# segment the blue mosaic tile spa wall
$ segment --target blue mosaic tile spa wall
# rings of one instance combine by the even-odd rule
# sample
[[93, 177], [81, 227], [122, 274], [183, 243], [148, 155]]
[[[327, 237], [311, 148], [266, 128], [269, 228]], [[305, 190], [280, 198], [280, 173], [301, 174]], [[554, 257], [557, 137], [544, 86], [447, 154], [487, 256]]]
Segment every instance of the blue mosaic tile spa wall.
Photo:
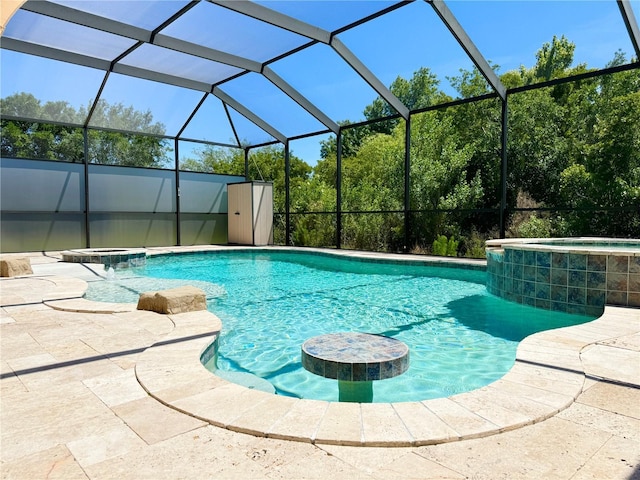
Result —
[[515, 245], [511, 246], [504, 245], [499, 249], [487, 248], [487, 288], [491, 293], [506, 299], [541, 308], [586, 315], [598, 316], [602, 314], [605, 304], [628, 306], [640, 306], [640, 255], [619, 253], [565, 252], [529, 249], [524, 246]]

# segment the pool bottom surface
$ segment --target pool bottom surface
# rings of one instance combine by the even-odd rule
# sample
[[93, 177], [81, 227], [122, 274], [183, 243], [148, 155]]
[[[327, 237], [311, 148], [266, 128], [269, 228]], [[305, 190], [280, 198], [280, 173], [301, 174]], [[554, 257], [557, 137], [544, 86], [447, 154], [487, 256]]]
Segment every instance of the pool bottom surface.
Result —
[[[443, 397], [479, 388], [503, 376], [513, 365], [518, 342], [529, 334], [542, 330], [585, 322], [593, 318], [540, 310], [506, 301], [489, 294], [482, 282], [485, 274], [457, 269], [375, 264], [307, 255], [242, 253], [237, 252], [150, 258], [146, 266], [126, 273], [118, 272], [116, 281], [91, 284], [87, 298], [124, 301], [125, 290], [136, 302], [139, 291], [156, 290], [183, 284], [205, 287], [209, 307], [223, 322], [217, 366], [211, 360], [207, 368], [241, 372], [268, 380], [279, 395], [334, 401], [338, 399], [338, 382], [309, 373], [301, 366], [300, 347], [310, 337], [340, 331], [359, 331], [389, 336], [405, 342], [410, 348], [410, 369], [399, 377], [374, 382], [373, 402], [412, 401]], [[132, 273], [146, 276], [124, 278]]]

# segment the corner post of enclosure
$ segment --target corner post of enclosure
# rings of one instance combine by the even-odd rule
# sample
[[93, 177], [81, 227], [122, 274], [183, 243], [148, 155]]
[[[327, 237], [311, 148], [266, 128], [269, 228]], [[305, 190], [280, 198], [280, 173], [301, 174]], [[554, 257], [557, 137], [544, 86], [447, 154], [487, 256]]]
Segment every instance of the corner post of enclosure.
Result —
[[85, 234], [85, 248], [91, 248], [90, 233], [89, 203], [89, 146], [88, 129], [85, 125], [83, 128], [84, 166], [84, 212]]
[[337, 135], [336, 152], [336, 248], [341, 250], [342, 221], [341, 194], [342, 179], [341, 168], [342, 146], [342, 128], [339, 128]]
[[500, 213], [500, 238], [505, 238], [506, 234], [507, 208], [507, 173], [508, 175], [507, 154], [508, 128], [508, 95], [501, 103], [502, 107], [501, 118], [501, 186]]
[[285, 226], [286, 243], [285, 241], [286, 246], [291, 246], [291, 236], [290, 213], [290, 154], [289, 141], [287, 140], [284, 145], [285, 163], [285, 221], [286, 227]]
[[174, 148], [175, 154], [174, 158], [175, 172], [175, 188], [176, 210], [176, 245], [181, 246], [181, 219], [180, 196], [180, 175], [179, 152], [179, 143], [178, 138], [174, 138]]
[[411, 224], [410, 211], [411, 206], [410, 195], [410, 180], [411, 158], [410, 150], [411, 146], [411, 116], [410, 114], [405, 122], [405, 144], [404, 167], [404, 238], [403, 253], [408, 253], [409, 248]]

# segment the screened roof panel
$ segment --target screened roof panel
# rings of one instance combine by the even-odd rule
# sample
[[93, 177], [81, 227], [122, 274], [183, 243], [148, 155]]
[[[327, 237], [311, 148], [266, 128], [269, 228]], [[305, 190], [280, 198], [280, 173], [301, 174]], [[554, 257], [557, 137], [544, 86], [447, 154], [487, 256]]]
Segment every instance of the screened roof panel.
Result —
[[[415, 2], [405, 7], [392, 11], [383, 16], [340, 34], [339, 38], [362, 60], [385, 85], [390, 85], [399, 75], [408, 81], [418, 69], [427, 66], [440, 82], [439, 88], [454, 97], [458, 96], [451, 87], [446, 77], [457, 76], [461, 68], [472, 70], [473, 63], [427, 2]], [[389, 32], [384, 37], [378, 32]], [[398, 25], [402, 25], [402, 31], [397, 31]], [[411, 41], [406, 42], [408, 33]], [[488, 83], [486, 91], [491, 91]]]
[[131, 24], [144, 29], [151, 30], [155, 29], [184, 7], [189, 4], [189, 0], [164, 0], [160, 1], [142, 0], [124, 0], [106, 1], [84, 0], [50, 0], [52, 2], [122, 22]]
[[255, 61], [262, 62], [309, 42], [308, 38], [290, 32], [223, 7], [206, 2], [201, 2], [163, 30], [163, 34], [198, 44]]
[[300, 135], [312, 131], [317, 131], [327, 129], [323, 125], [262, 75], [255, 73], [250, 73], [222, 86], [222, 90], [253, 112], [274, 128], [288, 137]]
[[[342, 60], [338, 54], [330, 47], [323, 44], [317, 44], [293, 55], [282, 59], [269, 66], [326, 114], [336, 121], [347, 120], [354, 122], [364, 120], [363, 112], [365, 107], [379, 96], [376, 92], [361, 76]], [[309, 81], [314, 79], [322, 79], [322, 81]]]
[[202, 93], [194, 90], [186, 89], [123, 75], [112, 73], [109, 77], [100, 100], [111, 106], [117, 107], [113, 112], [122, 111], [122, 117], [118, 118], [113, 115], [100, 115], [98, 111], [90, 120], [90, 126], [171, 136], [175, 136], [181, 129], [202, 98]]
[[138, 67], [158, 72], [211, 84], [216, 83], [244, 71], [238, 68], [169, 49], [149, 44], [144, 44], [127, 55], [119, 63], [126, 65]]
[[[7, 97], [23, 93], [33, 95], [43, 107], [47, 102], [62, 102], [67, 104], [75, 110], [80, 115], [70, 115], [69, 111], [54, 114], [56, 110], [38, 110], [27, 104], [21, 105], [19, 110], [8, 111], [4, 102], [2, 115], [23, 116], [30, 119], [38, 119], [82, 125], [86, 117], [80, 113], [82, 109], [85, 113], [93, 102], [104, 77], [104, 72], [94, 69], [11, 51], [3, 50], [0, 56], [0, 69], [3, 73], [0, 84], [3, 102]], [[70, 79], [73, 79], [73, 88], [70, 88]], [[46, 71], [46, 81], [42, 80]], [[11, 72], [10, 76], [5, 72]]]
[[229, 114], [238, 137], [240, 141], [240, 145], [243, 146], [258, 145], [277, 141], [275, 137], [272, 136], [264, 130], [259, 127], [234, 109], [229, 107]]
[[111, 61], [136, 43], [135, 41], [124, 37], [103, 32], [83, 26], [22, 10], [18, 10], [8, 25], [3, 36], [6, 37], [86, 55]]
[[304, 1], [294, 1], [267, 0], [254, 2], [266, 7], [329, 31], [334, 31], [353, 23], [361, 19], [381, 11], [400, 2], [389, 0], [357, 0], [325, 1], [308, 0]]
[[208, 95], [205, 100], [186, 127], [181, 137], [197, 140], [211, 141], [231, 145], [237, 145], [236, 138], [223, 104], [220, 100], [212, 95]]
[[[627, 53], [627, 60], [631, 56], [633, 49], [616, 1], [573, 1], [515, 2], [489, 1], [487, 2], [449, 2], [450, 8], [470, 36], [476, 39], [476, 44], [486, 58], [500, 66], [500, 74], [520, 68], [520, 66], [533, 67], [536, 62], [536, 53], [544, 43], [551, 42], [555, 34], [558, 38], [564, 35], [570, 41], [576, 44], [573, 66], [584, 63], [590, 68], [601, 68], [614, 58], [614, 53], [620, 48]], [[531, 22], [526, 19], [544, 17], [545, 22]], [[483, 18], [482, 22], [476, 21], [479, 17]]]
[[321, 134], [294, 140], [290, 142], [290, 149], [291, 155], [293, 155], [304, 160], [311, 165], [315, 165], [321, 158], [321, 141], [327, 141], [331, 138], [335, 138], [335, 134]]

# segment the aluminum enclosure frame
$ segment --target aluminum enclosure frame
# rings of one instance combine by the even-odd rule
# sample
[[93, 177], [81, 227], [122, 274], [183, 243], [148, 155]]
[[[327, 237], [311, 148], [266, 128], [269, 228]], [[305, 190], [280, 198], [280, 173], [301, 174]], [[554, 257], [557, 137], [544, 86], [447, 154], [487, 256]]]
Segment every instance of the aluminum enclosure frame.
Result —
[[[278, 143], [283, 144], [285, 153], [286, 243], [290, 245], [290, 194], [289, 190], [290, 150], [289, 144], [293, 140], [331, 132], [336, 135], [338, 148], [337, 163], [336, 211], [337, 219], [336, 246], [340, 248], [343, 213], [341, 195], [342, 132], [346, 129], [355, 128], [363, 123], [341, 126], [273, 70], [270, 64], [317, 44], [327, 45], [397, 113], [389, 118], [402, 118], [406, 122], [405, 153], [404, 203], [402, 212], [405, 220], [405, 252], [411, 227], [409, 217], [411, 210], [409, 200], [411, 164], [410, 159], [410, 128], [411, 116], [422, 111], [445, 108], [465, 102], [477, 101], [488, 98], [499, 98], [502, 104], [501, 127], [501, 194], [499, 211], [501, 236], [504, 237], [506, 218], [506, 176], [508, 169], [508, 160], [506, 156], [508, 98], [512, 94], [531, 89], [543, 88], [566, 82], [640, 68], [639, 61], [618, 67], [608, 68], [570, 77], [513, 89], [506, 88], [443, 0], [410, 0], [400, 1], [375, 13], [333, 31], [329, 31], [294, 18], [248, 0], [192, 0], [154, 29], [149, 30], [64, 5], [38, 0], [28, 0], [20, 8], [25, 11], [57, 19], [131, 39], [135, 44], [112, 61], [2, 36], [3, 49], [98, 69], [105, 72], [102, 84], [83, 124], [85, 139], [85, 163], [88, 162], [86, 132], [90, 125], [93, 113], [111, 73], [140, 78], [202, 92], [201, 100], [185, 120], [176, 136], [162, 136], [175, 142], [176, 198], [179, 198], [178, 141], [185, 141], [239, 148], [245, 151], [245, 177], [248, 171], [248, 156], [251, 149]], [[434, 11], [485, 79], [492, 91], [485, 95], [412, 111], [398, 99], [370, 69], [336, 35], [415, 2], [422, 1], [430, 5]], [[288, 52], [261, 62], [166, 35], [160, 31], [175, 22], [201, 2], [210, 3], [307, 38], [307, 43]], [[289, 137], [225, 91], [225, 84], [249, 73], [262, 75], [327, 129]], [[153, 45], [238, 68], [241, 72], [214, 84], [203, 82], [120, 63], [125, 56], [144, 45]], [[235, 136], [236, 145], [209, 142], [183, 137], [186, 128], [209, 96], [214, 96], [222, 102]], [[242, 144], [228, 109], [232, 109], [274, 138], [274, 142]], [[634, 49], [636, 58], [640, 58], [640, 29], [628, 0], [616, 0], [621, 16]], [[42, 120], [1, 115], [1, 119], [38, 121]], [[140, 135], [144, 133], [122, 130], [112, 130]], [[178, 229], [176, 242], [180, 245], [180, 234]], [[86, 212], [90, 211], [86, 194]], [[89, 231], [86, 242], [90, 244]]]

